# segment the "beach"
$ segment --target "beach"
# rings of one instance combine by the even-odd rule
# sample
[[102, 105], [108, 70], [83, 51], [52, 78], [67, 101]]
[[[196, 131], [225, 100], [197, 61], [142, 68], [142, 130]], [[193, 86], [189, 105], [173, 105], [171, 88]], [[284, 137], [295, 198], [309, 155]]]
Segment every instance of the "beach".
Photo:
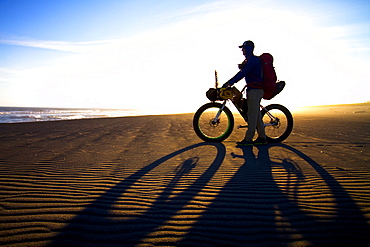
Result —
[[124, 117], [43, 122], [0, 124], [0, 246], [363, 246], [368, 245], [370, 238], [370, 115], [369, 103], [358, 105], [314, 107], [293, 114], [295, 124], [291, 135], [283, 143], [254, 147], [237, 148], [235, 143], [243, 138], [245, 129], [235, 130], [229, 138], [221, 143], [202, 142], [195, 134], [192, 127], [193, 114]]

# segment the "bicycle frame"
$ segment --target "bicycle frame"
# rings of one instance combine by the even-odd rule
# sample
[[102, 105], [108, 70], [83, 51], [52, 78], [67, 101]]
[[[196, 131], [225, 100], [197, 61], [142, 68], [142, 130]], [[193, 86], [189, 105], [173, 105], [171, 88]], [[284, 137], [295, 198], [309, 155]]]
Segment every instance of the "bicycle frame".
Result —
[[[246, 122], [248, 122], [247, 117], [245, 114], [243, 114], [242, 110], [233, 100], [229, 99], [225, 99], [222, 105], [222, 106], [216, 115], [213, 121], [215, 124], [219, 119], [219, 117], [224, 109], [228, 100], [230, 100], [234, 105], [240, 114]], [[270, 123], [265, 123], [264, 126], [273, 126], [277, 125], [279, 119], [272, 115], [264, 106], [260, 104], [260, 108], [261, 110], [265, 110], [266, 113], [271, 119]], [[238, 128], [245, 128], [249, 126], [247, 126], [238, 126]], [[246, 87], [246, 86], [244, 86], [242, 90], [243, 93]], [[246, 99], [245, 97], [244, 99]]]

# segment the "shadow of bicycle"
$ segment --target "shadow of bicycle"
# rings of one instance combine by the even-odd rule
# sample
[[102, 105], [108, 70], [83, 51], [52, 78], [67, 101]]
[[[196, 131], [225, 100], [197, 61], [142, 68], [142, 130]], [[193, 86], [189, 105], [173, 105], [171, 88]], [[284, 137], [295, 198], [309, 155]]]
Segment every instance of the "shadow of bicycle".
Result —
[[[358, 246], [368, 243], [370, 229], [366, 219], [354, 200], [336, 178], [311, 158], [293, 147], [282, 144], [259, 147], [257, 156], [251, 148], [242, 148], [240, 154], [232, 154], [226, 157], [226, 147], [221, 143], [200, 143], [179, 150], [163, 157], [131, 174], [99, 197], [82, 211], [65, 227], [51, 244], [53, 246], [141, 246], [150, 245], [181, 246], [236, 246], [255, 245], [259, 246], [318, 245], [345, 245]], [[270, 155], [271, 150], [280, 155]], [[300, 158], [292, 160], [292, 154]], [[160, 173], [164, 170], [168, 170], [166, 174]]]
[[[225, 146], [220, 143], [200, 143], [179, 150], [163, 157], [135, 172], [107, 191], [82, 211], [65, 227], [51, 244], [51, 246], [84, 246], [88, 245], [97, 246], [109, 246], [113, 245], [126, 246], [133, 246], [145, 242], [145, 238], [162, 226], [171, 225], [170, 221], [176, 221], [172, 217], [180, 217], [175, 225], [187, 225], [186, 220], [182, 220], [179, 211], [191, 204], [194, 199], [213, 177], [223, 162], [226, 153]], [[173, 166], [172, 171], [162, 166]], [[165, 170], [168, 174], [163, 175], [159, 170]], [[208, 161], [203, 163], [202, 159]], [[182, 179], [187, 176], [192, 177]], [[157, 237], [159, 242], [161, 237]]]

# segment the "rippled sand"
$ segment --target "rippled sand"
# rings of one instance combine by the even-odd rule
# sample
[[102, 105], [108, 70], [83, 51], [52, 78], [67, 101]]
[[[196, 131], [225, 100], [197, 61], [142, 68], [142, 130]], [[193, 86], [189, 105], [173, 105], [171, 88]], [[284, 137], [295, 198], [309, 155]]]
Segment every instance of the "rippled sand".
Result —
[[370, 133], [370, 113], [366, 110], [322, 114], [323, 108], [294, 114], [295, 126], [292, 134], [284, 143], [250, 148], [237, 148], [234, 143], [242, 138], [245, 130], [236, 130], [224, 143], [203, 143], [192, 131], [192, 114], [117, 118], [0, 125], [0, 244], [7, 246], [147, 246], [151, 245], [174, 246], [254, 246], [366, 245], [370, 239]]

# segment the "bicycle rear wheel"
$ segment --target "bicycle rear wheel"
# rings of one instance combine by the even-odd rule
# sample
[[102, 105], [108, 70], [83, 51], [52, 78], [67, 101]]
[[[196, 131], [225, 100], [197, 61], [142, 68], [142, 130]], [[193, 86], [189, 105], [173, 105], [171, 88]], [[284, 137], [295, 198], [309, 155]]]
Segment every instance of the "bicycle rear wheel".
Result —
[[[193, 120], [193, 126], [194, 130], [198, 137], [205, 141], [214, 142], [220, 142], [224, 140], [229, 137], [233, 130], [234, 124], [234, 119], [232, 113], [225, 105], [222, 111], [223, 104], [217, 103], [207, 103], [199, 108], [195, 114]], [[219, 113], [218, 119], [216, 118]]]
[[277, 143], [281, 142], [287, 138], [291, 134], [293, 127], [293, 119], [292, 115], [289, 110], [285, 107], [281, 105], [277, 104], [273, 104], [267, 106], [261, 110], [262, 118], [265, 126], [266, 138], [268, 142], [273, 143]]

